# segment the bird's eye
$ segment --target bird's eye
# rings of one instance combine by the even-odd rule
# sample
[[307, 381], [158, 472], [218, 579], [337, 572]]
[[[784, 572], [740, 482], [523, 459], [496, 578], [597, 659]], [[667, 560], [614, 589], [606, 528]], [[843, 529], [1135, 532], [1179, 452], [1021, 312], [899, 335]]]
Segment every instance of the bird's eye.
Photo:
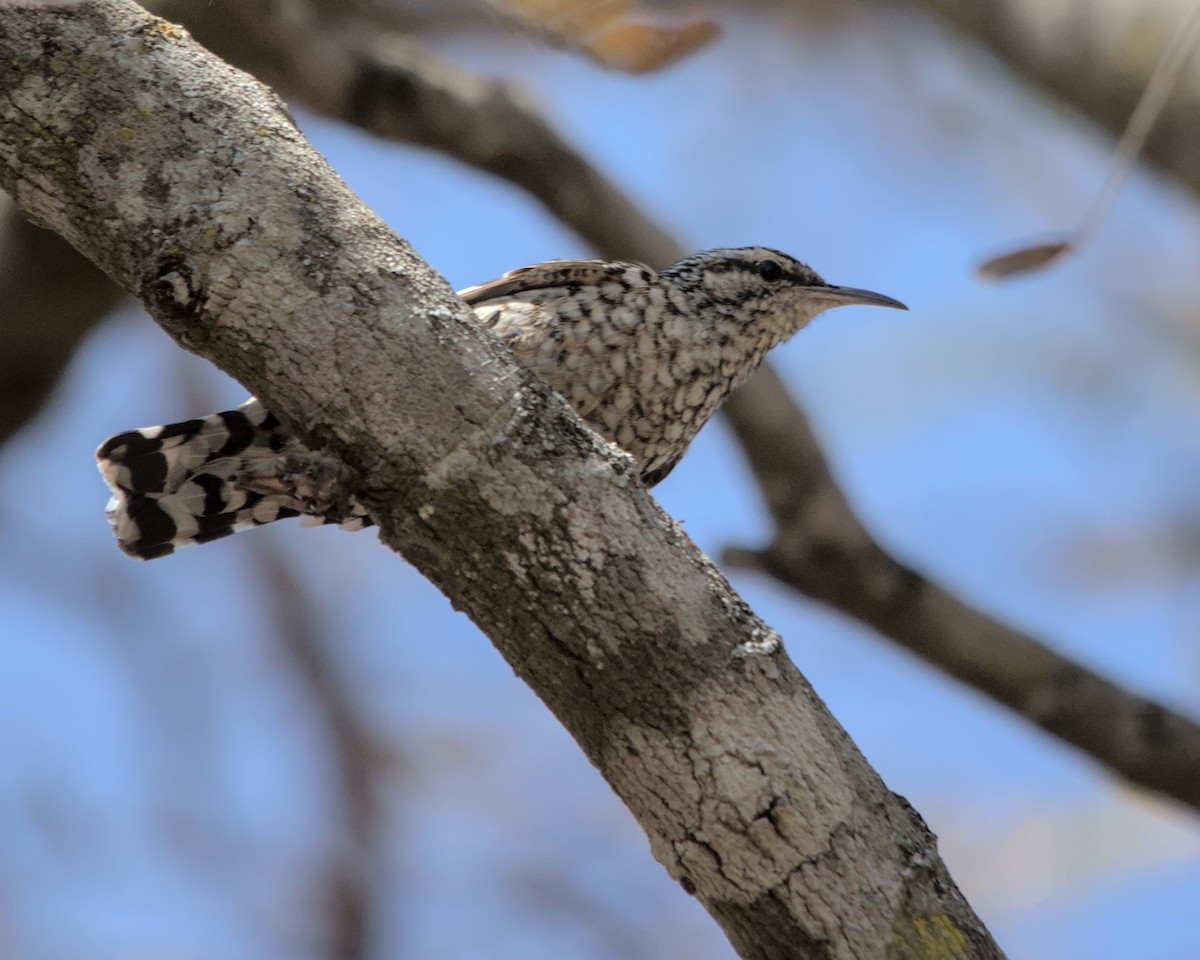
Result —
[[769, 282], [773, 282], [779, 280], [783, 275], [783, 270], [780, 264], [774, 260], [762, 260], [757, 263], [756, 267], [759, 274], [763, 279]]

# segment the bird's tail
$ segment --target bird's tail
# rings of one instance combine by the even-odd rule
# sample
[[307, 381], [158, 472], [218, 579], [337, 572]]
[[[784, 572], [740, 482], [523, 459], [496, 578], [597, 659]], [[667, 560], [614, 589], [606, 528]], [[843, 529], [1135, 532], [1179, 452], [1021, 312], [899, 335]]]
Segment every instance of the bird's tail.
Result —
[[[123, 551], [142, 560], [166, 556], [185, 545], [208, 542], [250, 528], [302, 513], [276, 498], [249, 488], [241, 481], [257, 467], [285, 455], [305, 450], [256, 399], [251, 399], [237, 409], [174, 424], [131, 430], [106, 440], [96, 452], [100, 472], [113, 493], [105, 511]], [[369, 521], [360, 510], [353, 527], [365, 526]], [[314, 523], [326, 522], [324, 517], [316, 517]]]

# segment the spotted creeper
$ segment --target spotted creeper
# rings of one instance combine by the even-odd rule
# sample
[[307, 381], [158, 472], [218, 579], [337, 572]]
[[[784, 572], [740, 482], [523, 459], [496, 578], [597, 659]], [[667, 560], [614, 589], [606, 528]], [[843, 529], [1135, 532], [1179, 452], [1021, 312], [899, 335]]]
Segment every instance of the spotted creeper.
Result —
[[[690, 256], [657, 273], [639, 263], [600, 261], [553, 261], [517, 269], [491, 282], [460, 292], [479, 320], [531, 370], [565, 398], [594, 430], [632, 455], [647, 486], [663, 481], [725, 397], [758, 366], [766, 352], [798, 331], [820, 312], [844, 304], [867, 304], [905, 309], [902, 303], [874, 292], [826, 284], [812, 269], [781, 252], [761, 247], [712, 250]], [[174, 424], [127, 431], [105, 441], [96, 452], [101, 473], [114, 493], [106, 511], [122, 549], [134, 557], [152, 560], [187, 544], [207, 542], [247, 528], [306, 513], [313, 523], [332, 522], [354, 530], [372, 523], [366, 510], [354, 501], [320, 507], [272, 489], [270, 479], [281, 463], [288, 469], [314, 455], [253, 397], [235, 410]]]

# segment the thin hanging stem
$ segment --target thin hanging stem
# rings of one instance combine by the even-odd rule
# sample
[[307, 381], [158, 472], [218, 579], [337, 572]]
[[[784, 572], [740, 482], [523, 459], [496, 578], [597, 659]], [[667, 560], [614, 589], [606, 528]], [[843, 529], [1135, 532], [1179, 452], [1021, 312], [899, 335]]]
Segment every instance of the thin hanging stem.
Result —
[[1040, 269], [1078, 249], [1095, 235], [1132, 170], [1150, 132], [1200, 39], [1200, 1], [1192, 7], [1186, 20], [1163, 52], [1118, 142], [1108, 171], [1097, 194], [1074, 233], [1061, 241], [1028, 245], [984, 261], [978, 268], [980, 275], [989, 279], [1002, 279]]
[[1112, 205], [1122, 185], [1130, 173], [1150, 132], [1195, 48], [1200, 27], [1200, 3], [1196, 3], [1184, 24], [1163, 53], [1121, 136], [1108, 172], [1100, 190], [1076, 232], [1072, 245], [1079, 247], [1093, 236]]

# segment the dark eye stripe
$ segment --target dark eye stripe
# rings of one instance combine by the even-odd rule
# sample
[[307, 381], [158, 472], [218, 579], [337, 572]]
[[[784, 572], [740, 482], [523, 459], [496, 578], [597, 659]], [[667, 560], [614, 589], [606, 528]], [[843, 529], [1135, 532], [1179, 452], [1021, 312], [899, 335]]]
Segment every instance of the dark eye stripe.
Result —
[[756, 268], [760, 276], [765, 280], [769, 282], [773, 282], [782, 278], [783, 274], [782, 266], [775, 260], [766, 259], [760, 261], [756, 264]]

